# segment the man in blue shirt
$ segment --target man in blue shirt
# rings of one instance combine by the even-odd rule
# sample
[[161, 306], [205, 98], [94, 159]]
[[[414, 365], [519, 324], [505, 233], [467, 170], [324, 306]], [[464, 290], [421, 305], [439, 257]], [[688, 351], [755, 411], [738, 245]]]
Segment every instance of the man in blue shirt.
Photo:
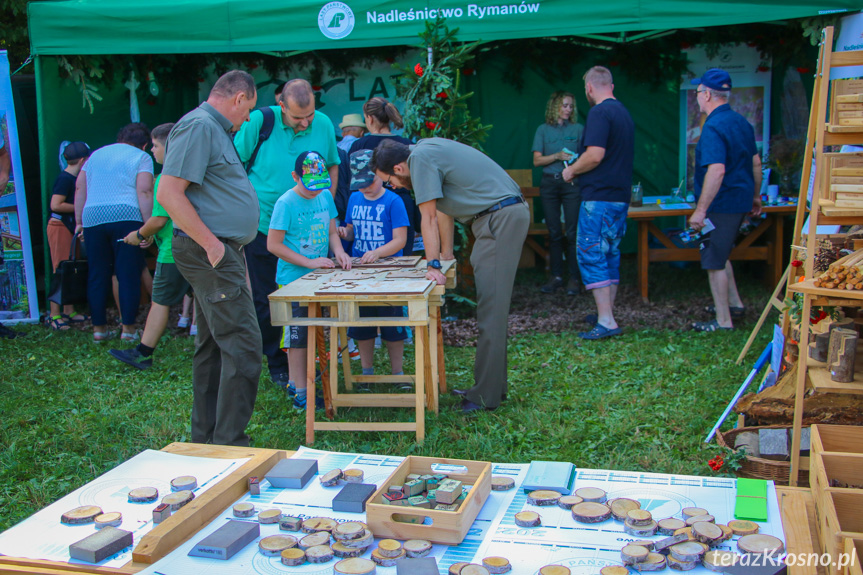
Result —
[[695, 192], [698, 199], [696, 208], [689, 220], [690, 225], [696, 232], [705, 227], [705, 220], [709, 219], [715, 228], [704, 236], [701, 246], [702, 269], [707, 270], [717, 318], [709, 322], [692, 323], [693, 330], [713, 332], [722, 329], [733, 329], [731, 310], [740, 316], [744, 308], [737, 290], [729, 257], [742, 220], [747, 213], [757, 217], [761, 212], [760, 190], [762, 177], [760, 157], [757, 152], [753, 128], [745, 118], [730, 108], [728, 101], [732, 85], [731, 78], [725, 70], [709, 69], [701, 78], [692, 79], [692, 84], [697, 85], [696, 98], [701, 112], [707, 115], [695, 153]]

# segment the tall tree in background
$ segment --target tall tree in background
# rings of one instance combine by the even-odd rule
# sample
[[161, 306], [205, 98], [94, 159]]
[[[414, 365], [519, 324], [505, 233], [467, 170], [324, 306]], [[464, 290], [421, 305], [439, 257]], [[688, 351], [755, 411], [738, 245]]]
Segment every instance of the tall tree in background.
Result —
[[[29, 40], [27, 20], [27, 0], [0, 0], [0, 50], [7, 50], [11, 71], [15, 70], [22, 65], [29, 55]], [[31, 67], [26, 73], [32, 73]]]

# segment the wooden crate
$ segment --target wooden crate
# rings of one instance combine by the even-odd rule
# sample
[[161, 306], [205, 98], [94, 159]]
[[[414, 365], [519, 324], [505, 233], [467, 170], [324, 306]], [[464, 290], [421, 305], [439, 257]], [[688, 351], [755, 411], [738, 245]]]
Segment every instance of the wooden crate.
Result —
[[[490, 494], [491, 464], [487, 462], [452, 459], [408, 456], [372, 496], [367, 505], [367, 522], [372, 532], [379, 537], [387, 537], [404, 540], [411, 539], [423, 539], [442, 544], [456, 545], [461, 543]], [[385, 504], [382, 495], [392, 485], [403, 485], [407, 474], [425, 474], [444, 473], [452, 478], [473, 486], [458, 511], [454, 512]], [[434, 471], [431, 464], [440, 464], [465, 467], [468, 472], [463, 474]], [[409, 516], [415, 520], [419, 518], [431, 520], [431, 524], [410, 523], [395, 520], [394, 515]]]
[[824, 155], [829, 167], [825, 174], [817, 176], [822, 178], [823, 198], [835, 203], [836, 207], [861, 208], [857, 203], [863, 203], [863, 153], [826, 153]]
[[816, 424], [811, 426], [811, 434], [810, 439], [811, 453], [820, 453], [831, 452], [857, 454], [863, 454], [863, 426], [849, 426]]
[[841, 572], [844, 575], [863, 575], [863, 567], [860, 560], [861, 556], [863, 556], [863, 540], [852, 538], [845, 538], [845, 553], [850, 559], [845, 559], [850, 562], [845, 566]]
[[835, 490], [827, 492], [824, 505], [820, 505], [816, 502], [815, 507], [819, 537], [823, 552], [832, 556], [831, 564], [828, 568], [828, 572], [835, 575], [840, 573], [836, 565], [840, 554], [845, 551], [845, 538], [863, 539], [863, 490]]

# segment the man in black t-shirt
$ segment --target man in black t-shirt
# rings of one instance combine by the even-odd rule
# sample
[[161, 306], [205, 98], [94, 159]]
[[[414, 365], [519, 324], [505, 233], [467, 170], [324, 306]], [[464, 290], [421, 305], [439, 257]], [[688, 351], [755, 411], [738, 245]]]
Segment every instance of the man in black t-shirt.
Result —
[[578, 261], [581, 275], [587, 289], [592, 291], [597, 308], [596, 322], [590, 331], [578, 334], [584, 339], [600, 339], [623, 333], [612, 313], [619, 282], [620, 242], [625, 232], [634, 157], [634, 124], [626, 108], [614, 98], [612, 76], [608, 69], [596, 65], [585, 74], [585, 92], [591, 107], [587, 117], [578, 159], [561, 173], [566, 182], [578, 175], [582, 196], [578, 232]]

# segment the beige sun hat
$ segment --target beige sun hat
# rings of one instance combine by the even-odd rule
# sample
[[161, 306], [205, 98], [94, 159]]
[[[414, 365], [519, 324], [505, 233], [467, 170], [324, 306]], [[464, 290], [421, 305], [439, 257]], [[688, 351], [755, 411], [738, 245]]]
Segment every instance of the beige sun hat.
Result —
[[347, 127], [357, 127], [366, 128], [363, 116], [360, 114], [347, 114], [343, 116], [343, 119], [339, 126], [340, 129]]

